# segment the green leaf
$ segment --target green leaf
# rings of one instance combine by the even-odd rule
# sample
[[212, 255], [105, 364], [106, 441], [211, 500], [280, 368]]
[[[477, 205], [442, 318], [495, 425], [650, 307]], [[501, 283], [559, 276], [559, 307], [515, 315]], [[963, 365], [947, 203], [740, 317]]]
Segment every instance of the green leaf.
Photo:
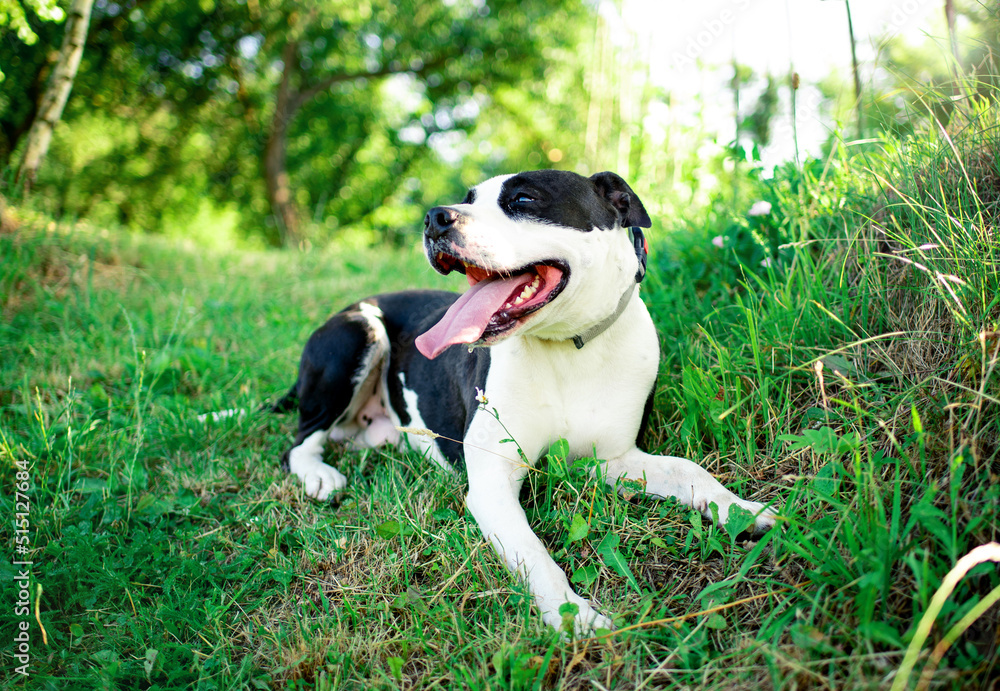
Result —
[[558, 609], [559, 614], [564, 618], [568, 616], [575, 617], [579, 612], [579, 607], [577, 604], [570, 602], [564, 602]]
[[457, 512], [450, 508], [443, 508], [437, 510], [432, 513], [432, 517], [437, 521], [444, 522], [448, 522], [458, 518]]
[[169, 512], [174, 509], [174, 502], [168, 498], [162, 498], [150, 493], [141, 496], [138, 501], [134, 512], [138, 514], [161, 515]]
[[835, 496], [840, 485], [840, 479], [837, 473], [837, 463], [825, 463], [819, 470], [810, 484], [811, 489], [819, 496], [826, 499], [831, 499]]
[[597, 548], [597, 552], [603, 562], [621, 576], [627, 579], [630, 585], [634, 588], [637, 593], [641, 594], [641, 590], [624, 557], [618, 549], [620, 538], [617, 534], [609, 531], [601, 541]]
[[912, 507], [912, 514], [920, 525], [940, 541], [942, 545], [950, 547], [952, 542], [952, 532], [948, 525], [949, 519], [941, 510], [929, 502], [921, 501]]
[[825, 426], [818, 429], [808, 429], [803, 431], [802, 435], [784, 434], [778, 436], [778, 440], [790, 442], [790, 450], [812, 449], [817, 454], [842, 454], [857, 449], [860, 443], [856, 434], [850, 433], [841, 438], [836, 433], [831, 427]]
[[755, 523], [755, 519], [753, 513], [733, 503], [730, 508], [724, 527], [731, 540], [735, 540], [738, 535], [753, 527]]
[[549, 446], [548, 455], [554, 458], [558, 458], [564, 460], [568, 459], [569, 447], [568, 442], [564, 439], [559, 439]]
[[721, 630], [727, 628], [727, 623], [725, 617], [717, 612], [708, 616], [705, 623], [706, 627], [717, 630]]
[[848, 360], [843, 356], [835, 354], [823, 356], [822, 361], [824, 366], [832, 371], [836, 374], [855, 382], [866, 382], [870, 380], [860, 374], [856, 367]]
[[101, 650], [92, 654], [92, 658], [99, 661], [104, 662], [110, 662], [114, 661], [117, 657], [113, 650]]
[[599, 574], [599, 569], [596, 565], [590, 564], [579, 568], [571, 575], [571, 581], [580, 585], [584, 588], [589, 588], [597, 578]]
[[145, 651], [145, 658], [143, 665], [146, 675], [148, 681], [155, 666], [155, 664], [159, 651], [154, 648], [150, 648]]
[[377, 534], [383, 538], [388, 539], [400, 534], [401, 527], [398, 521], [394, 520], [389, 520], [375, 527]]
[[385, 539], [389, 539], [398, 535], [407, 536], [415, 533], [415, 529], [409, 525], [403, 525], [395, 520], [391, 519], [375, 527], [377, 534]]
[[410, 585], [406, 590], [395, 597], [389, 606], [393, 609], [400, 610], [417, 611], [426, 613], [428, 610], [428, 606], [424, 599], [423, 594], [416, 588]]
[[893, 626], [886, 622], [882, 621], [872, 621], [858, 625], [859, 631], [862, 635], [875, 641], [883, 643], [897, 649], [901, 649], [906, 648], [899, 633]]
[[844, 454], [852, 452], [858, 449], [860, 445], [860, 441], [856, 433], [848, 433], [839, 439], [836, 448], [837, 454]]
[[498, 650], [492, 655], [492, 663], [495, 670], [497, 674], [502, 674], [504, 669], [504, 665], [505, 659], [502, 651]]
[[590, 527], [586, 520], [579, 514], [574, 514], [569, 530], [568, 542], [573, 542], [578, 541], [586, 537], [589, 533]]
[[404, 663], [404, 659], [393, 656], [388, 658], [387, 659], [387, 663], [394, 679], [401, 682], [402, 680], [402, 670]]
[[576, 603], [568, 602], [561, 604], [558, 611], [561, 617], [561, 629], [567, 633], [572, 634], [574, 630], [574, 623], [576, 615], [579, 613], [579, 607]]

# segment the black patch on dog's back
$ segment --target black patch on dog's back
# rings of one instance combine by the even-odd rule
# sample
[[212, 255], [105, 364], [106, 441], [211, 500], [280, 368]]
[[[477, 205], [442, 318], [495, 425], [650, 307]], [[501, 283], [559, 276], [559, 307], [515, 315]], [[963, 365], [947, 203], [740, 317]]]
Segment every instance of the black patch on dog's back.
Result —
[[389, 401], [404, 426], [411, 424], [406, 408], [403, 392], [404, 386], [416, 393], [420, 416], [427, 427], [440, 436], [436, 442], [443, 455], [455, 467], [464, 468], [463, 438], [479, 405], [476, 399], [476, 388], [484, 389], [490, 361], [489, 350], [484, 348], [475, 349], [470, 353], [467, 347], [456, 346], [450, 348], [433, 360], [429, 360], [413, 347], [413, 340], [436, 323], [460, 295], [442, 291], [405, 291], [377, 296], [368, 300], [382, 309], [384, 324], [392, 347], [387, 382]]

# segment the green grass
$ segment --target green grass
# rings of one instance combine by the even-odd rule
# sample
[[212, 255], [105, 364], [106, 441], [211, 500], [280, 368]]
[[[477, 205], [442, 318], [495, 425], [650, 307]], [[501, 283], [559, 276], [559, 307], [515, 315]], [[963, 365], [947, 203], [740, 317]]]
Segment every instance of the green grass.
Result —
[[917, 627], [948, 570], [973, 547], [1000, 538], [999, 265], [996, 234], [1000, 196], [996, 110], [956, 128], [849, 160], [841, 154], [758, 185], [775, 210], [764, 219], [727, 215], [657, 226], [644, 297], [661, 330], [663, 363], [649, 443], [653, 450], [696, 458], [740, 494], [776, 502], [784, 520], [759, 542], [742, 544], [682, 506], [610, 493], [553, 449], [522, 496], [534, 527], [582, 592], [615, 618], [619, 633], [600, 640], [564, 641], [542, 626], [522, 585], [505, 571], [464, 509], [464, 478], [444, 474], [412, 454], [329, 451], [352, 485], [335, 507], [311, 501], [277, 467], [295, 419], [258, 413], [213, 424], [197, 422], [199, 413], [272, 401], [292, 382], [300, 348], [311, 330], [341, 305], [376, 291], [443, 284], [416, 250], [210, 253], [182, 245], [24, 217], [17, 232], [0, 236], [0, 474], [5, 541], [13, 558], [14, 488], [27, 477], [32, 570], [47, 646], [35, 616], [14, 615], [16, 567], [0, 565], [3, 632], [30, 622], [30, 679], [17, 675], [13, 633], [0, 640], [3, 683], [32, 688], [779, 688], [889, 688], [912, 640], [923, 650], [908, 684], [913, 688], [933, 646], [950, 640], [933, 676], [934, 688], [983, 688], [996, 674], [998, 607], [974, 609], [1000, 586], [996, 565], [976, 565], [945, 602], [925, 643]]

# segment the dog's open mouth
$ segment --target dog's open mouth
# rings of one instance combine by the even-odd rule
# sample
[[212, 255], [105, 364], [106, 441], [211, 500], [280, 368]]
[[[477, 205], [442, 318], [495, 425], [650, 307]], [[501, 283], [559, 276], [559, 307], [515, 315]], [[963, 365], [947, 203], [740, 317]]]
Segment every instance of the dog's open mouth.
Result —
[[417, 350], [432, 360], [450, 346], [456, 344], [491, 343], [517, 328], [523, 319], [552, 301], [565, 288], [570, 270], [562, 261], [552, 260], [526, 266], [507, 272], [495, 272], [440, 252], [435, 258], [436, 266], [444, 273], [456, 270], [466, 274], [470, 287], [449, 309], [437, 324], [416, 339]]

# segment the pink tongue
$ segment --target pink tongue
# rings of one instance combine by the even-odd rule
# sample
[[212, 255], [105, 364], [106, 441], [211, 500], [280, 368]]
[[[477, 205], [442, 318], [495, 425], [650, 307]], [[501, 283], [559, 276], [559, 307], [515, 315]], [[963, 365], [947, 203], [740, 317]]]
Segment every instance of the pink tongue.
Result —
[[530, 282], [534, 277], [532, 273], [527, 273], [505, 279], [491, 279], [480, 281], [459, 297], [440, 320], [429, 330], [416, 338], [415, 343], [418, 350], [429, 359], [434, 359], [451, 345], [462, 343], [474, 343], [480, 339], [492, 316], [503, 307], [509, 297], [518, 289]]

